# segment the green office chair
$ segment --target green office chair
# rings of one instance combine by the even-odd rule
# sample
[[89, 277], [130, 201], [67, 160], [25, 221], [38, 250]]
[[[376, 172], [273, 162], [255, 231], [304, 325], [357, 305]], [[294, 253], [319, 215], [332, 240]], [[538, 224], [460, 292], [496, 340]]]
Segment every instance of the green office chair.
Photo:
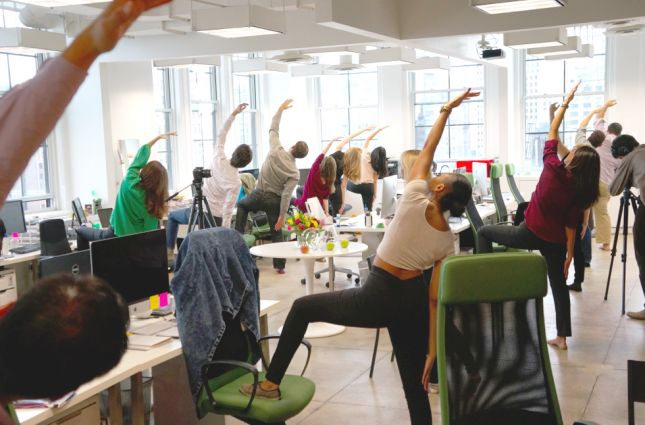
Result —
[[442, 423], [465, 425], [562, 425], [562, 420], [551, 369], [544, 327], [543, 298], [547, 293], [546, 264], [542, 256], [526, 253], [512, 253], [449, 257], [441, 266], [437, 322], [437, 349]]
[[511, 163], [507, 163], [505, 166], [505, 170], [508, 184], [512, 194], [518, 205], [526, 202], [521, 193], [518, 187], [514, 178], [515, 172], [515, 166]]
[[[267, 339], [276, 339], [280, 336], [261, 337], [256, 343], [251, 332], [243, 329], [238, 319], [233, 319], [233, 322], [228, 324], [211, 362], [203, 366], [202, 371], [203, 386], [198, 396], [197, 405], [197, 414], [200, 419], [209, 413], [233, 416], [247, 423], [254, 425], [266, 424], [275, 425], [285, 424], [285, 421], [301, 412], [313, 398], [315, 387], [313, 382], [301, 376], [286, 375], [280, 385], [281, 400], [269, 400], [242, 395], [239, 390], [241, 385], [251, 383], [255, 384], [264, 379], [265, 374], [259, 372], [254, 365], [256, 359], [260, 357], [266, 371], [267, 362], [258, 344]], [[307, 348], [307, 358], [302, 373], [306, 370], [311, 354], [311, 344], [303, 339], [302, 344]]]
[[490, 173], [490, 188], [493, 200], [497, 213], [497, 220], [499, 224], [513, 224], [513, 211], [509, 213], [506, 208], [505, 202], [502, 194], [500, 180], [504, 171], [502, 164], [494, 163], [496, 164], [491, 164]]

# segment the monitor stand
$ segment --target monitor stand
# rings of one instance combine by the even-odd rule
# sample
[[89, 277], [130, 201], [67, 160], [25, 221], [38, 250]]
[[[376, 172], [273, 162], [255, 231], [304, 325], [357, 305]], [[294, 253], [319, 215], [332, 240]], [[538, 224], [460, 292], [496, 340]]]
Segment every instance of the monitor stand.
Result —
[[135, 303], [129, 305], [128, 310], [130, 317], [137, 319], [147, 319], [151, 317], [150, 302], [148, 299]]

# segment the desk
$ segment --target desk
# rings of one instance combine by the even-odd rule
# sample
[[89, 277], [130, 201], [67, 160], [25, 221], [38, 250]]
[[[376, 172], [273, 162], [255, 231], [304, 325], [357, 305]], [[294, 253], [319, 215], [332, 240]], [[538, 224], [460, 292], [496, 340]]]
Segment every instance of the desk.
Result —
[[[301, 259], [305, 270], [306, 288], [306, 295], [313, 294], [315, 260], [319, 258], [328, 258], [329, 264], [329, 285], [330, 291], [334, 291], [334, 267], [333, 258], [336, 256], [345, 256], [360, 253], [367, 250], [368, 246], [362, 243], [351, 242], [347, 248], [342, 248], [336, 242], [334, 250], [311, 250], [305, 254], [301, 252], [294, 241], [283, 242], [259, 245], [255, 246], [250, 249], [251, 254], [259, 257], [274, 258]], [[318, 338], [336, 335], [343, 332], [346, 327], [325, 323], [311, 323], [307, 329], [306, 338]]]
[[[84, 401], [93, 397], [105, 390], [109, 390], [110, 410], [110, 425], [121, 425], [123, 422], [120, 401], [120, 388], [119, 383], [131, 377], [135, 384], [143, 371], [152, 368], [155, 377], [155, 368], [165, 363], [174, 361], [174, 370], [183, 365], [185, 374], [185, 366], [182, 357], [181, 341], [174, 339], [172, 341], [147, 351], [127, 350], [119, 364], [108, 373], [83, 385], [76, 391], [76, 395], [67, 404], [60, 408], [36, 409], [18, 409], [17, 414], [21, 425], [35, 425], [47, 422], [52, 422], [65, 416], [74, 408], [82, 405]], [[171, 393], [172, 403], [162, 403], [163, 396], [159, 399], [155, 398], [159, 403], [155, 408], [155, 424], [160, 425], [173, 423], [164, 408], [178, 410], [181, 405], [189, 404], [192, 414], [184, 417], [174, 424], [189, 425], [195, 414], [195, 409], [188, 386], [187, 378], [183, 378], [185, 382], [174, 381]], [[268, 314], [274, 310], [279, 301], [273, 300], [260, 300], [260, 324], [261, 334], [267, 330]], [[133, 424], [143, 424], [143, 397], [132, 397]], [[185, 385], [186, 391], [181, 392], [177, 391], [177, 387]], [[143, 389], [137, 384], [132, 386], [134, 395], [134, 388]], [[196, 417], [193, 423], [198, 423]]]

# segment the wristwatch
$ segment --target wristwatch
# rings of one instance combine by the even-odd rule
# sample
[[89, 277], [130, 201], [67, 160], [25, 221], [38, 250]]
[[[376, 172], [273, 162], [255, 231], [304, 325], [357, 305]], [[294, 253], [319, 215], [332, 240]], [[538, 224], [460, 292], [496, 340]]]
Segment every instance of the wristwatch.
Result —
[[440, 113], [445, 112], [451, 112], [452, 108], [453, 109], [449, 104], [445, 104], [441, 107], [440, 112]]

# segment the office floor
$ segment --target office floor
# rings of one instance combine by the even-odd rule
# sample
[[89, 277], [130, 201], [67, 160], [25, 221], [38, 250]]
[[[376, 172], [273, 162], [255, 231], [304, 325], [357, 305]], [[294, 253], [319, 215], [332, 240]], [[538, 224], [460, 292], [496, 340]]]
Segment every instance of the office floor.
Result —
[[[591, 268], [586, 269], [587, 273], [582, 293], [571, 293], [573, 337], [569, 339], [569, 351], [549, 350], [564, 423], [570, 424], [577, 419], [593, 420], [601, 425], [623, 425], [627, 423], [627, 359], [645, 360], [645, 321], [633, 320], [620, 315], [620, 293], [622, 265], [618, 254], [615, 263], [608, 302], [602, 301], [611, 254], [594, 247]], [[368, 373], [375, 334], [374, 330], [350, 328], [342, 334], [334, 337], [311, 340], [314, 348], [311, 362], [306, 375], [316, 383], [317, 389], [312, 403], [298, 416], [288, 423], [310, 425], [378, 424], [387, 425], [409, 423], [406, 405], [395, 363], [390, 362], [391, 345], [386, 332], [382, 333], [374, 376], [369, 380]], [[269, 317], [270, 330], [274, 332], [283, 322], [293, 300], [304, 294], [304, 288], [300, 283], [303, 268], [299, 262], [289, 261], [286, 275], [276, 275], [271, 266], [271, 260], [259, 259], [258, 264], [261, 270], [260, 286], [262, 298], [281, 300], [280, 310]], [[643, 299], [630, 236], [627, 272], [627, 310], [642, 308]], [[553, 299], [548, 295], [545, 301], [547, 336], [555, 335]], [[431, 394], [430, 398], [434, 424], [440, 424], [439, 395]], [[645, 405], [637, 405], [636, 423], [645, 424]], [[337, 260], [337, 264], [356, 266], [357, 258]], [[350, 286], [341, 274], [336, 285], [338, 290]], [[297, 356], [290, 371], [296, 373], [304, 357]], [[324, 276], [315, 286], [317, 292], [325, 291]], [[227, 417], [226, 424], [241, 424], [237, 420]], [[316, 268], [321, 268], [326, 265], [318, 262]]]

